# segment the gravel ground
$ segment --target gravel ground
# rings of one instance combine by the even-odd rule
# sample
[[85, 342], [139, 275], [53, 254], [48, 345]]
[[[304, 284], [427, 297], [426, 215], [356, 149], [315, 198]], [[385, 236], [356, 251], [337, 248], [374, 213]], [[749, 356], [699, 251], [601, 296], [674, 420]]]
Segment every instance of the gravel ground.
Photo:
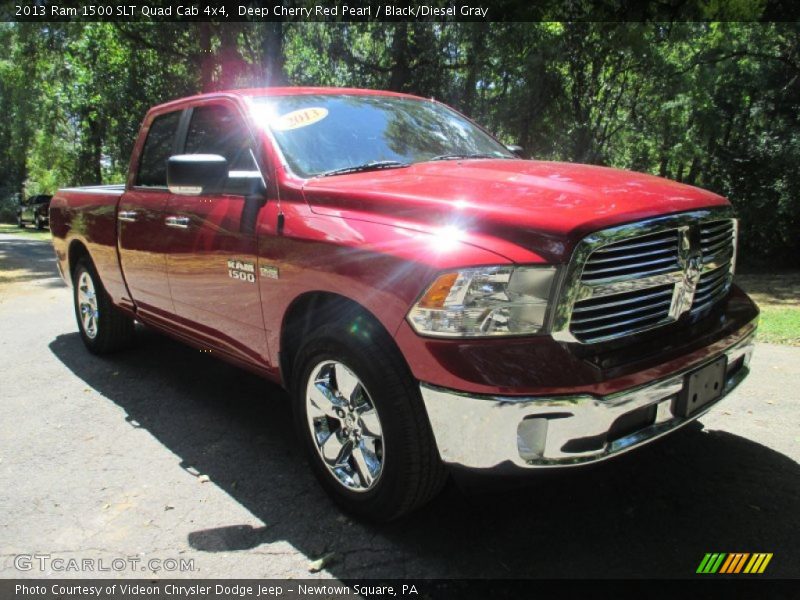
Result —
[[[58, 572], [50, 564], [19, 572], [13, 558], [20, 554], [46, 554], [53, 558], [101, 561], [107, 566], [116, 558], [136, 557], [143, 562], [122, 573], [130, 576], [287, 577], [691, 577], [705, 552], [774, 552], [766, 576], [800, 577], [797, 533], [800, 523], [800, 408], [800, 348], [758, 345], [751, 376], [737, 391], [696, 424], [640, 450], [596, 466], [517, 479], [450, 484], [438, 500], [403, 521], [380, 527], [358, 523], [337, 511], [311, 476], [293, 434], [285, 393], [266, 382], [143, 328], [134, 349], [111, 358], [95, 358], [85, 351], [76, 332], [69, 291], [57, 278], [49, 244], [0, 234], [0, 271], [14, 274], [0, 280], [0, 577], [115, 576], [108, 572]], [[146, 560], [193, 559], [193, 571], [165, 572]]]

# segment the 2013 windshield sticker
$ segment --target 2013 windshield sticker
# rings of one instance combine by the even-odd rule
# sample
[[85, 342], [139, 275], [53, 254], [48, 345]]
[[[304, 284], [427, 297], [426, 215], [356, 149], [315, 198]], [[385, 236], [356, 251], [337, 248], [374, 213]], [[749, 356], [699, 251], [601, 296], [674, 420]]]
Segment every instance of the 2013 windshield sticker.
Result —
[[307, 126], [318, 122], [325, 118], [328, 114], [328, 109], [321, 107], [311, 107], [297, 110], [296, 110], [276, 118], [271, 125], [274, 130], [285, 131]]
[[235, 260], [228, 260], [227, 263], [229, 277], [250, 283], [255, 283], [255, 265], [252, 263]]

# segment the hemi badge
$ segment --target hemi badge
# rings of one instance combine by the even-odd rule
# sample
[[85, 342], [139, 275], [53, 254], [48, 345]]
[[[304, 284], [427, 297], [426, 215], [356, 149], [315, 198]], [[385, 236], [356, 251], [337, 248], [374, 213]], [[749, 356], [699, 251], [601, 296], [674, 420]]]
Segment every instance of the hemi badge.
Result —
[[274, 279], [279, 279], [279, 269], [274, 266], [260, 266], [260, 275], [267, 278]]

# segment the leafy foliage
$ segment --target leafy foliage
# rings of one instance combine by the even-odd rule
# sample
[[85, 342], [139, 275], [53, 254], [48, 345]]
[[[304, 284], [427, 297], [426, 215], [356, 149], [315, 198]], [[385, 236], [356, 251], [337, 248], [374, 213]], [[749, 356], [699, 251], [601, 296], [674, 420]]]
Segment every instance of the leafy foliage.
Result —
[[534, 158], [597, 163], [648, 172], [710, 189], [732, 199], [742, 218], [742, 257], [751, 262], [800, 264], [800, 48], [798, 23], [307, 23], [196, 23], [127, 23], [0, 24], [0, 42], [6, 51], [0, 61], [0, 109], [6, 117], [0, 125], [0, 200], [19, 194], [50, 192], [62, 185], [123, 180], [140, 120], [149, 106], [200, 91], [276, 84], [366, 87], [404, 91], [441, 100], [458, 108], [509, 143], [521, 144]]

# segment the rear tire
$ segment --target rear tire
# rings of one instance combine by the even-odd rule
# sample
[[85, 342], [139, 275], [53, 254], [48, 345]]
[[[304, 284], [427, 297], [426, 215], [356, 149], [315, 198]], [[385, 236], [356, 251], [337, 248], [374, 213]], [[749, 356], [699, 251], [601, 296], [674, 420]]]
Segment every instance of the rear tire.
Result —
[[315, 475], [328, 493], [344, 510], [372, 521], [390, 521], [418, 508], [438, 494], [446, 480], [446, 473], [439, 456], [418, 386], [390, 338], [379, 325], [365, 315], [357, 315], [351, 321], [319, 328], [302, 345], [294, 362], [292, 396], [296, 428]]
[[73, 272], [73, 297], [76, 318], [82, 340], [89, 351], [99, 355], [110, 353], [127, 347], [132, 343], [134, 332], [134, 320], [116, 308], [105, 290], [94, 266], [88, 258], [84, 257], [78, 261]]

